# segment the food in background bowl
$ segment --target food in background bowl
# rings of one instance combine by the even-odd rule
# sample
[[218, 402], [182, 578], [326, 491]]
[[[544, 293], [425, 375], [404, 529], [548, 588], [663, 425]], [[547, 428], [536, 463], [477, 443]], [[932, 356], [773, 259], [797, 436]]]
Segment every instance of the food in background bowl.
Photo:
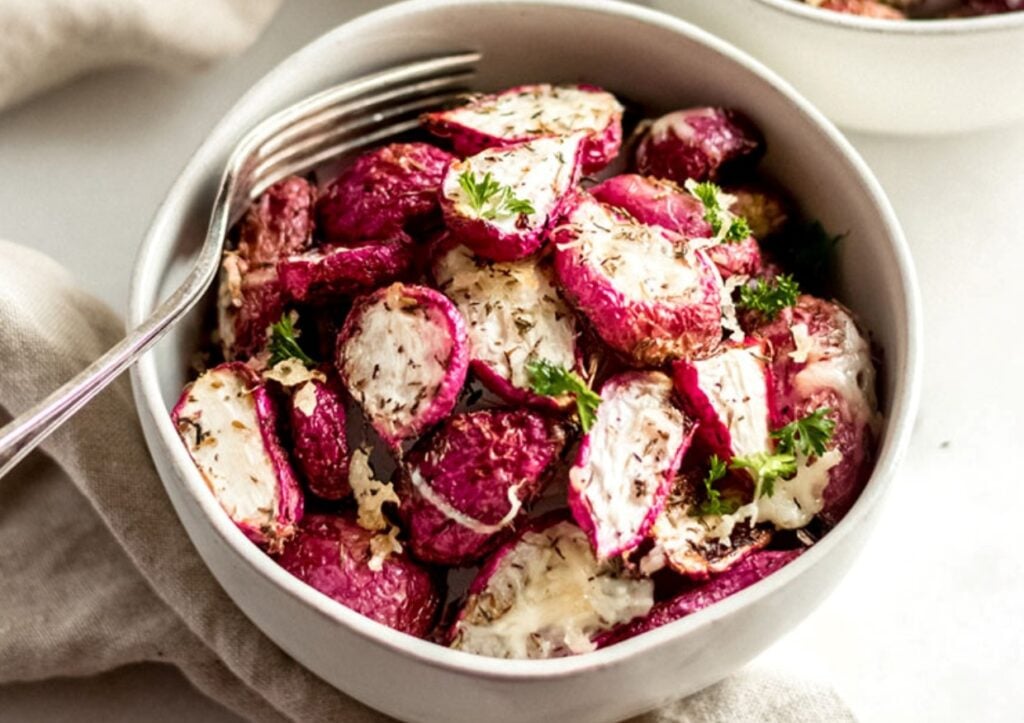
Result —
[[[612, 94], [595, 87], [538, 85], [472, 98], [463, 106], [426, 115], [423, 124], [439, 138], [384, 145], [358, 156], [319, 193], [308, 179], [288, 178], [267, 190], [242, 219], [223, 262], [218, 321], [210, 367], [186, 387], [173, 415], [182, 440], [227, 515], [284, 568], [331, 598], [398, 630], [487, 656], [540, 658], [585, 653], [671, 621], [734, 593], [796, 557], [842, 518], [869, 477], [879, 419], [871, 347], [849, 309], [800, 289], [824, 289], [834, 240], [797, 219], [784, 196], [755, 175], [766, 145], [760, 130], [738, 110], [689, 107], [637, 125], [633, 173], [591, 177], [619, 154], [623, 108]], [[441, 579], [455, 568], [480, 566], [474, 582], [451, 585], [449, 614], [440, 613]]]
[[926, 19], [967, 17], [997, 14], [1024, 10], [1024, 0], [797, 0], [809, 5], [827, 10], [861, 16], [886, 19]]

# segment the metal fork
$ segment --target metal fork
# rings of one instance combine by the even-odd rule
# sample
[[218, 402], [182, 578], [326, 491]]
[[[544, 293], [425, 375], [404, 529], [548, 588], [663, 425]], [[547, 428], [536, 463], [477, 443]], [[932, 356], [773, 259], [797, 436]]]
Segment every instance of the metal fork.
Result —
[[0, 477], [4, 476], [29, 452], [155, 344], [200, 299], [217, 274], [228, 231], [260, 193], [286, 176], [309, 171], [327, 160], [415, 129], [420, 113], [454, 99], [466, 91], [480, 54], [468, 52], [420, 60], [348, 81], [308, 97], [263, 120], [244, 136], [231, 154], [218, 189], [205, 241], [185, 281], [141, 324], [97, 360], [42, 401], [0, 429]]

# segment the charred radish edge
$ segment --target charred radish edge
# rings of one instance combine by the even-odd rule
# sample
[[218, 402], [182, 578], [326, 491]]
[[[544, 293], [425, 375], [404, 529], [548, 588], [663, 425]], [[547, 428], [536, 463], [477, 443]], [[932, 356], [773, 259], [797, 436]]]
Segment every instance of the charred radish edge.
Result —
[[[554, 281], [553, 268], [545, 272], [534, 258], [511, 262], [490, 262], [478, 258], [448, 234], [432, 243], [430, 252], [432, 280], [457, 306], [465, 319], [470, 346], [470, 368], [483, 386], [508, 402], [560, 413], [573, 407], [573, 399], [568, 395], [554, 397], [535, 393], [529, 386], [529, 379], [525, 377], [525, 367], [530, 360], [539, 357], [555, 359], [578, 371], [580, 367], [577, 326], [573, 309], [562, 299]], [[516, 344], [501, 340], [502, 358], [496, 360], [492, 354], [481, 353], [487, 323], [502, 321], [501, 309], [494, 301], [507, 288], [502, 280], [517, 278], [525, 283], [517, 285], [532, 290], [519, 306], [509, 305], [507, 329], [515, 328]], [[506, 353], [509, 348], [517, 349], [530, 341], [526, 337], [539, 328], [538, 338], [525, 354]], [[535, 290], [543, 285], [550, 287], [543, 294]], [[506, 375], [500, 368], [504, 363], [511, 373]], [[560, 337], [568, 342], [559, 350]], [[518, 384], [512, 379], [518, 375], [524, 384]]]
[[[708, 499], [703, 503], [698, 502], [702, 495], [700, 488], [705, 486], [720, 494], [715, 488], [714, 476], [710, 473], [698, 481], [692, 470], [677, 477], [673, 490], [665, 507], [652, 527], [650, 536], [655, 546], [639, 561], [639, 569], [644, 574], [652, 574], [666, 566], [678, 573], [695, 580], [707, 579], [711, 574], [720, 574], [757, 550], [766, 546], [772, 537], [772, 529], [744, 523], [733, 526], [726, 538], [713, 534], [705, 516], [718, 514], [707, 510]], [[727, 474], [726, 463], [719, 461], [719, 474]], [[733, 507], [727, 507], [719, 500], [719, 512], [731, 511]]]
[[[583, 532], [560, 510], [532, 520], [517, 536], [490, 557], [471, 584], [466, 602], [449, 632], [447, 642], [454, 648], [496, 657], [551, 657], [586, 652], [595, 648], [594, 638], [616, 625], [644, 616], [653, 606], [653, 581], [625, 576], [613, 563], [596, 559]], [[511, 591], [521, 595], [502, 610], [489, 610], [485, 607], [506, 603], [500, 596]], [[581, 569], [571, 564], [574, 558], [582, 558], [585, 567]], [[543, 606], [552, 606], [553, 610], [545, 611]]]
[[[518, 86], [495, 94], [472, 97], [465, 105], [453, 109], [425, 114], [420, 120], [431, 133], [449, 139], [457, 152], [462, 155], [472, 155], [488, 148], [501, 147], [549, 135], [568, 135], [579, 131], [586, 134], [582, 157], [583, 173], [594, 173], [610, 163], [618, 153], [622, 143], [622, 106], [614, 95], [597, 86], [584, 84], [564, 86], [539, 84]], [[602, 114], [594, 114], [596, 123], [565, 122], [570, 113], [557, 110], [545, 118], [552, 97], [569, 96], [590, 97], [595, 106], [606, 106]], [[494, 113], [502, 103], [513, 104], [522, 99], [525, 108], [511, 113]], [[496, 117], [502, 117], [503, 128], [489, 127]]]
[[577, 134], [569, 137], [544, 137], [516, 144], [486, 150], [462, 160], [454, 160], [449, 165], [440, 188], [440, 202], [445, 221], [451, 235], [481, 257], [497, 261], [512, 261], [526, 257], [538, 250], [544, 242], [548, 228], [559, 215], [564, 203], [579, 179], [583, 136]]
[[[724, 345], [718, 354], [701, 360], [680, 360], [673, 364], [673, 379], [684, 410], [698, 422], [697, 436], [716, 454], [725, 460], [771, 449], [770, 431], [773, 426], [774, 388], [765, 342], [749, 338], [745, 343]], [[747, 427], [742, 440], [737, 440], [740, 427]], [[756, 370], [756, 379], [745, 378], [753, 375]]]
[[[171, 415], [180, 436], [204, 481], [233, 522], [254, 542], [271, 550], [277, 550], [294, 534], [295, 526], [302, 517], [303, 501], [301, 490], [286, 453], [277, 436], [277, 410], [272, 398], [251, 368], [241, 362], [228, 362], [209, 370], [185, 388]], [[232, 503], [232, 495], [258, 492], [259, 498]], [[260, 445], [260, 454], [254, 455], [244, 451], [250, 445]], [[260, 469], [250, 469], [249, 461], [260, 458]], [[238, 446], [232, 457], [227, 440], [232, 440], [230, 446]], [[230, 404], [241, 404], [241, 409], [231, 411]], [[251, 509], [239, 510], [243, 503]]]
[[717, 345], [722, 336], [721, 283], [718, 273], [702, 251], [686, 251], [685, 239], [658, 226], [640, 224], [582, 192], [574, 196], [565, 215], [552, 233], [557, 278], [568, 299], [588, 318], [603, 341], [640, 364], [651, 365], [704, 352]]
[[[468, 368], [468, 338], [462, 314], [443, 294], [427, 287], [396, 283], [356, 300], [338, 336], [337, 367], [344, 385], [382, 439], [394, 450], [399, 450], [402, 442], [415, 437], [451, 413], [465, 380]], [[395, 421], [400, 412], [406, 418]], [[429, 374], [427, 379], [416, 379]]]
[[[629, 552], [641, 543], [664, 506], [674, 478], [696, 428], [672, 402], [673, 390], [671, 380], [661, 372], [628, 372], [609, 379], [600, 390], [602, 400], [594, 426], [581, 442], [575, 462], [569, 473], [568, 503], [573, 516], [590, 540], [599, 558], [606, 559]], [[630, 393], [636, 393], [637, 387], [642, 395], [653, 398], [654, 404], [638, 410], [642, 413], [656, 411], [663, 417], [658, 432], [665, 448], [659, 458], [651, 459], [660, 440], [642, 436], [635, 430], [612, 425], [619, 419], [608, 416], [619, 412], [619, 406], [624, 403], [627, 411], [636, 407], [638, 399], [623, 398]], [[622, 454], [626, 459], [603, 459], [614, 468], [602, 473], [626, 478], [629, 460], [637, 460], [640, 465], [660, 464], [658, 468], [638, 470], [642, 478], [631, 477], [618, 483], [618, 489], [605, 489], [607, 482], [603, 475], [595, 479], [594, 470], [602, 461], [594, 456]], [[612, 510], [619, 515], [631, 505], [640, 508], [626, 522], [625, 530], [599, 517]], [[605, 509], [595, 509], [593, 498], [594, 493], [603, 493]], [[625, 447], [636, 444], [636, 450], [630, 453], [622, 452]], [[632, 432], [636, 438], [626, 437]], [[639, 499], [633, 492], [639, 490]]]
[[782, 551], [761, 550], [746, 557], [727, 571], [712, 578], [707, 582], [697, 587], [689, 588], [673, 598], [656, 604], [645, 617], [632, 621], [600, 636], [597, 641], [598, 647], [603, 648], [660, 627], [706, 608], [756, 583], [774, 573], [798, 557], [803, 551], [798, 549]]

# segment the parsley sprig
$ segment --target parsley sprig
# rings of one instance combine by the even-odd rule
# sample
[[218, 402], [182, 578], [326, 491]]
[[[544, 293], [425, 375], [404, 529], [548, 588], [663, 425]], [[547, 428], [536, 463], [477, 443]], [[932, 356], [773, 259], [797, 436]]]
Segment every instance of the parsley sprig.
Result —
[[568, 393], [574, 395], [577, 412], [582, 430], [588, 432], [596, 417], [596, 412], [602, 400], [600, 396], [590, 388], [584, 379], [574, 372], [544, 359], [527, 362], [526, 366], [532, 391], [540, 395], [557, 396]]
[[775, 482], [780, 479], [787, 479], [796, 474], [799, 459], [823, 456], [835, 430], [835, 422], [827, 417], [831, 410], [827, 407], [821, 407], [813, 412], [772, 432], [771, 436], [776, 442], [776, 453], [761, 452], [743, 457], [736, 457], [731, 460], [729, 469], [747, 469], [756, 484], [756, 495], [771, 497], [774, 493]]
[[726, 476], [728, 468], [727, 464], [716, 455], [712, 455], [709, 460], [709, 468], [703, 480], [706, 495], [706, 499], [697, 509], [697, 513], [701, 516], [721, 516], [733, 513], [737, 508], [735, 501], [728, 499], [723, 499], [719, 490], [714, 487], [715, 483]]
[[832, 411], [827, 407], [823, 407], [802, 418], [794, 421], [771, 433], [771, 437], [775, 440], [778, 451], [791, 454], [797, 454], [807, 457], [819, 457], [825, 453], [828, 444], [831, 440], [835, 430], [835, 422], [826, 416]]
[[796, 305], [800, 292], [800, 288], [797, 282], [791, 275], [782, 274], [769, 281], [762, 279], [756, 279], [751, 284], [740, 287], [740, 297], [737, 305], [744, 308], [759, 312], [768, 320], [774, 319], [782, 309]]
[[284, 313], [279, 321], [270, 326], [270, 339], [268, 343], [268, 349], [270, 353], [270, 366], [272, 367], [283, 361], [293, 358], [297, 359], [310, 369], [318, 364], [304, 352], [297, 340], [298, 333], [295, 329], [292, 317]]
[[470, 206], [479, 217], [489, 221], [501, 216], [529, 215], [535, 213], [535, 209], [529, 200], [516, 197], [511, 187], [503, 185], [494, 178], [491, 172], [486, 172], [480, 179], [469, 169], [458, 175], [458, 182], [468, 199]]
[[722, 200], [723, 193], [721, 188], [712, 182], [708, 181], [698, 183], [693, 179], [688, 179], [685, 184], [685, 188], [704, 205], [704, 219], [710, 226], [715, 240], [727, 243], [737, 243], [743, 241], [751, 235], [751, 229], [746, 219], [732, 213], [723, 205]]
[[729, 464], [730, 469], [745, 469], [750, 473], [755, 482], [755, 497], [771, 497], [774, 493], [774, 486], [776, 481], [783, 478], [787, 478], [795, 474], [797, 470], [797, 460], [795, 455], [788, 453], [770, 454], [766, 452], [760, 452], [742, 457], [734, 457]]

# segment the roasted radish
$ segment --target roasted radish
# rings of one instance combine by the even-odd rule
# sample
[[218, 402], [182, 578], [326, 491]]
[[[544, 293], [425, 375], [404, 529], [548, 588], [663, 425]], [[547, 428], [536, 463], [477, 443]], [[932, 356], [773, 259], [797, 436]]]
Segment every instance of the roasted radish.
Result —
[[671, 379], [659, 372], [636, 372], [614, 377], [603, 385], [595, 423], [581, 443], [576, 460], [569, 474], [569, 505], [574, 517], [588, 536], [599, 558], [606, 559], [628, 552], [639, 545], [662, 509], [692, 434], [692, 424], [674, 404]]
[[500, 658], [550, 658], [582, 653], [595, 649], [595, 638], [603, 632], [647, 614], [653, 604], [653, 582], [628, 576], [616, 565], [596, 558], [583, 531], [569, 521], [555, 517], [539, 520], [528, 527], [513, 541], [497, 552], [485, 565], [472, 584], [467, 602], [453, 628], [451, 646], [460, 650]]
[[469, 353], [465, 323], [458, 309], [442, 294], [430, 288], [397, 283], [356, 300], [339, 334], [336, 364], [344, 385], [382, 439], [395, 449], [403, 442], [416, 437], [452, 411], [467, 374]]
[[231, 520], [253, 541], [272, 550], [279, 549], [294, 533], [296, 524], [302, 516], [303, 500], [299, 484], [277, 434], [277, 412], [272, 398], [255, 373], [245, 364], [236, 362], [221, 365], [206, 372], [186, 387], [172, 413], [172, 419], [182, 440], [207, 485]]
[[473, 155], [487, 148], [499, 147], [550, 136], [565, 136], [577, 133], [584, 133], [582, 160], [584, 173], [593, 173], [608, 164], [618, 153], [622, 138], [621, 120], [623, 108], [614, 96], [592, 85], [557, 86], [540, 84], [515, 87], [497, 94], [477, 96], [464, 105], [448, 110], [426, 114], [422, 120], [427, 129], [436, 134], [450, 139], [457, 152], [463, 155]]
[[557, 409], [566, 407], [572, 401], [567, 397], [539, 396], [531, 390], [528, 365], [531, 361], [544, 360], [567, 369], [573, 369], [577, 362], [577, 326], [574, 313], [554, 285], [552, 264], [550, 258], [505, 262], [487, 262], [476, 257], [465, 247], [442, 241], [437, 250], [432, 274], [439, 288], [456, 304], [466, 321], [470, 348], [471, 367], [479, 380], [494, 393], [511, 402]]
[[537, 497], [565, 443], [565, 434], [558, 423], [526, 409], [510, 410], [483, 410], [454, 416], [417, 444], [407, 456], [403, 465], [399, 493], [401, 500], [400, 512], [409, 533], [409, 544], [414, 555], [424, 561], [449, 565], [463, 565], [477, 560], [498, 545], [525, 515], [527, 506]]
[[603, 341], [642, 364], [659, 364], [667, 360], [702, 354], [715, 346], [722, 337], [719, 276], [703, 252], [688, 250], [684, 239], [657, 226], [646, 225], [617, 212], [586, 194], [580, 194], [554, 233], [556, 274], [560, 284], [570, 300], [590, 321]]
[[583, 136], [541, 138], [486, 150], [460, 161], [453, 161], [448, 168], [441, 186], [441, 204], [446, 224], [453, 237], [473, 250], [478, 256], [497, 261], [509, 261], [523, 258], [537, 251], [543, 243], [549, 226], [561, 211], [564, 201], [578, 180]]

